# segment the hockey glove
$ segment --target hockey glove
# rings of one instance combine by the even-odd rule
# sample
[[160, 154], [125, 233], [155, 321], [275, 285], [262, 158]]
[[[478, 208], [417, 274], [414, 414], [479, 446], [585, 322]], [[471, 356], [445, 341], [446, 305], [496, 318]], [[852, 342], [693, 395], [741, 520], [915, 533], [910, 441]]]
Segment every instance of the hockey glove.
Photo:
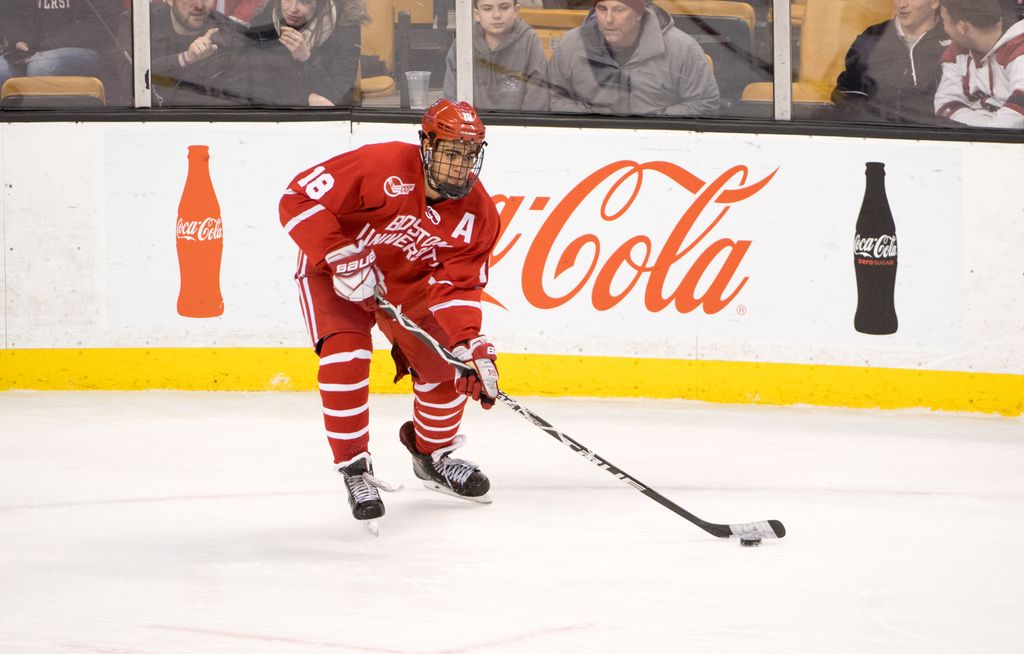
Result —
[[452, 349], [452, 353], [462, 361], [472, 366], [475, 370], [463, 372], [456, 381], [456, 390], [479, 401], [484, 409], [489, 409], [494, 405], [498, 392], [498, 372], [495, 365], [496, 357], [496, 349], [486, 336], [481, 335], [467, 342], [461, 342]]
[[373, 250], [368, 250], [359, 244], [351, 244], [328, 253], [324, 258], [331, 271], [335, 293], [340, 297], [360, 305], [368, 311], [376, 310], [377, 304], [374, 295], [375, 286], [379, 286], [386, 292], [383, 274], [375, 264], [376, 256]]

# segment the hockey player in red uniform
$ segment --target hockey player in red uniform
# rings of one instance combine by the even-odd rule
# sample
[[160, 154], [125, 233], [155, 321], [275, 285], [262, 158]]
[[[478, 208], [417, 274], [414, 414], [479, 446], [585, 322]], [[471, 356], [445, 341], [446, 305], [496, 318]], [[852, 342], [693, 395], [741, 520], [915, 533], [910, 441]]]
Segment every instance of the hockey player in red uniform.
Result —
[[[488, 278], [488, 260], [498, 236], [499, 218], [491, 198], [478, 180], [485, 147], [485, 128], [471, 104], [441, 99], [424, 112], [419, 146], [397, 142], [370, 145], [339, 155], [297, 175], [280, 201], [280, 222], [300, 248], [297, 274], [302, 312], [319, 360], [318, 379], [326, 431], [336, 467], [343, 477], [354, 518], [372, 522], [386, 512], [378, 490], [391, 488], [374, 477], [369, 446], [368, 381], [372, 346], [371, 329], [375, 323], [390, 341], [399, 379], [409, 372], [413, 378], [413, 420], [402, 425], [398, 436], [413, 457], [414, 472], [428, 488], [487, 504], [490, 482], [477, 465], [450, 455], [465, 441], [458, 431], [468, 396], [490, 409], [498, 392], [495, 348], [481, 332], [481, 295]], [[477, 372], [471, 376], [459, 376], [445, 361], [377, 309], [374, 293], [376, 289]]]

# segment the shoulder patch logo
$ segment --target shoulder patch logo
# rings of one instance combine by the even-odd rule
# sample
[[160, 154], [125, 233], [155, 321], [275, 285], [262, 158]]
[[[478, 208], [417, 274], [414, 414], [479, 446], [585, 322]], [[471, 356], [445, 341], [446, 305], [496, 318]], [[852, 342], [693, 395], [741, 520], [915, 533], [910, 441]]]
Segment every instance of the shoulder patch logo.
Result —
[[412, 192], [415, 188], [415, 184], [406, 184], [398, 176], [390, 176], [385, 180], [383, 190], [388, 197], [396, 197], [400, 195], [406, 195]]
[[432, 207], [428, 205], [426, 208], [426, 216], [432, 224], [436, 226], [440, 224], [441, 220], [440, 216], [436, 210]]

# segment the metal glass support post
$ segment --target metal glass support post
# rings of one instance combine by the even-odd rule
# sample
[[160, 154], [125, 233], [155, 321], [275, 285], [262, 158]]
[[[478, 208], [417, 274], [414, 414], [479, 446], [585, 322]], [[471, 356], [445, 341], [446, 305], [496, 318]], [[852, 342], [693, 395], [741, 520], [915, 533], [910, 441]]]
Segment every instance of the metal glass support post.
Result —
[[455, 35], [457, 72], [456, 79], [456, 91], [457, 99], [473, 104], [473, 33], [472, 0], [456, 0], [455, 5], [456, 31]]
[[134, 107], [152, 107], [151, 80], [150, 20], [150, 0], [132, 0], [133, 63], [133, 71]]
[[775, 121], [790, 121], [792, 117], [792, 74], [791, 41], [791, 7], [790, 0], [773, 0], [773, 46], [774, 64], [773, 69], [774, 115]]

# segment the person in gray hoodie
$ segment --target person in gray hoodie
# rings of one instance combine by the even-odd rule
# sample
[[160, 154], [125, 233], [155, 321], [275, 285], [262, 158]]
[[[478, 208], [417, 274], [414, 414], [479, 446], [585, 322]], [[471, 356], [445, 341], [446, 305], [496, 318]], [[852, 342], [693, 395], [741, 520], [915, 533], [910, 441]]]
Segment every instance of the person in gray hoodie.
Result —
[[[473, 103], [476, 109], [544, 112], [548, 110], [548, 88], [545, 80], [547, 61], [540, 40], [531, 27], [518, 18], [519, 0], [474, 0], [473, 53]], [[447, 54], [443, 93], [448, 99], [456, 99], [456, 46], [454, 42]]]
[[553, 112], [632, 115], [715, 116], [719, 107], [719, 91], [703, 51], [696, 40], [675, 27], [670, 15], [662, 9], [643, 0], [596, 0], [594, 8], [581, 26], [569, 31], [556, 45], [548, 69], [551, 98], [550, 105]]

